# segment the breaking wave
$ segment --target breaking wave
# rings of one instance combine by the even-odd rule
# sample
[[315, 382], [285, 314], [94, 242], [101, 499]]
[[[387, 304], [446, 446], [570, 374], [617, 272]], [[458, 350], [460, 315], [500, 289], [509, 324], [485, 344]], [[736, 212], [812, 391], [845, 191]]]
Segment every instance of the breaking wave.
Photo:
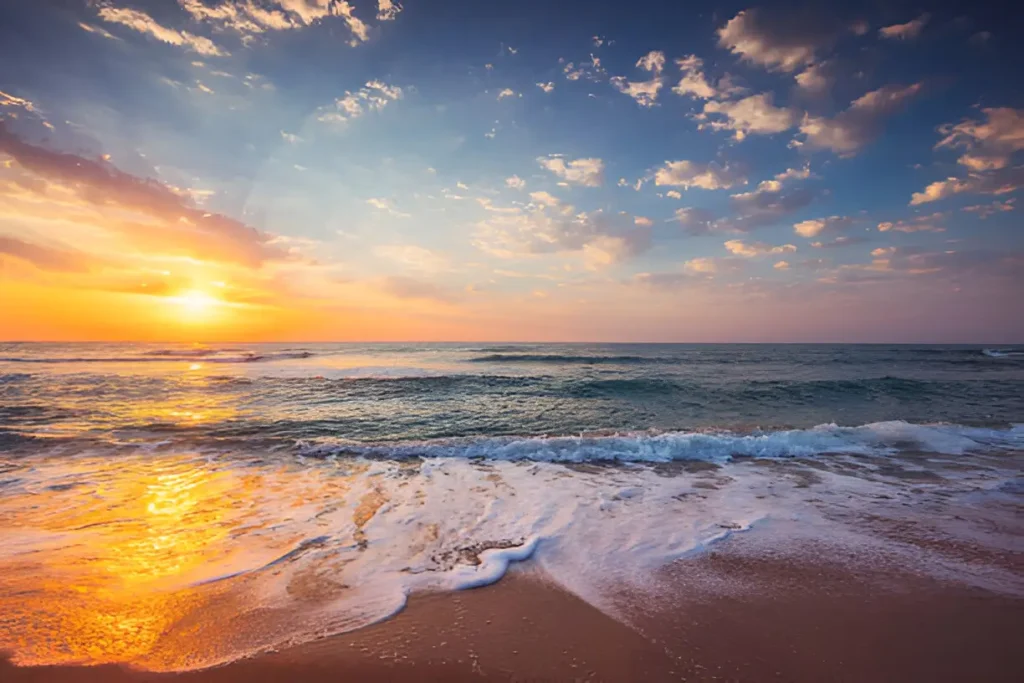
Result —
[[917, 450], [953, 455], [996, 450], [1024, 448], [1024, 425], [1015, 425], [1008, 429], [993, 429], [940, 424], [920, 425], [899, 421], [888, 421], [853, 427], [824, 424], [812, 428], [744, 433], [724, 432], [678, 432], [599, 435], [463, 438], [370, 444], [342, 440], [326, 439], [300, 443], [300, 453], [307, 457], [349, 456], [382, 459], [426, 458], [457, 458], [514, 461], [522, 460], [552, 462], [667, 462], [685, 460], [724, 462], [736, 457], [771, 458], [811, 457], [830, 454], [885, 455], [904, 450]]

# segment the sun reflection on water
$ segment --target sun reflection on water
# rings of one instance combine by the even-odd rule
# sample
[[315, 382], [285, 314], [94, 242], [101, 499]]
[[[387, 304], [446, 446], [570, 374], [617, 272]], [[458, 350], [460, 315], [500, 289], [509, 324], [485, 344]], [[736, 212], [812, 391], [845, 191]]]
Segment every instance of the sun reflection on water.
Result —
[[[258, 481], [228, 470], [202, 466], [200, 460], [182, 459], [151, 463], [134, 460], [120, 467], [95, 469], [95, 463], [86, 461], [63, 469], [66, 483], [37, 491], [30, 506], [13, 499], [0, 499], [0, 541], [6, 537], [16, 549], [4, 562], [0, 580], [0, 649], [13, 649], [19, 662], [145, 662], [163, 636], [178, 622], [215, 600], [221, 588], [205, 583], [243, 567], [258, 566], [278, 554], [290, 539], [271, 541], [262, 549], [231, 542], [232, 531], [247, 522], [246, 498]], [[177, 652], [160, 647], [158, 669], [188, 663], [193, 645]]]

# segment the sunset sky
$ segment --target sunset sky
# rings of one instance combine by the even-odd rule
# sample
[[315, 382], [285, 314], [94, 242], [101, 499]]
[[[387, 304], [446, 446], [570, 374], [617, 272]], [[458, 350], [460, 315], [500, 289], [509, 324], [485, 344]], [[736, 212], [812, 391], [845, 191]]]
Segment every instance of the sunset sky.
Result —
[[0, 2], [0, 340], [446, 340], [1024, 342], [1024, 248], [1020, 188], [1024, 186], [1024, 98], [1020, 14], [1011, 3], [771, 3], [412, 0], [38, 0]]

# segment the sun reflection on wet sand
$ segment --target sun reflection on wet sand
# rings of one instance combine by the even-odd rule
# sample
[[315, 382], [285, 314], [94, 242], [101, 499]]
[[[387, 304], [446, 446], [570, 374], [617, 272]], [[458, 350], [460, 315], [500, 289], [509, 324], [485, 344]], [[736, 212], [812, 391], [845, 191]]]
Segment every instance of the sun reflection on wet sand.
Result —
[[302, 519], [301, 507], [311, 499], [321, 505], [325, 497], [343, 496], [348, 486], [345, 478], [273, 471], [270, 478], [264, 472], [218, 467], [194, 457], [152, 459], [126, 458], [123, 463], [75, 458], [60, 464], [60, 476], [40, 478], [49, 484], [21, 497], [0, 498], [0, 544], [6, 546], [0, 566], [0, 650], [12, 650], [17, 663], [128, 662], [159, 670], [192, 666], [198, 653], [216, 651], [216, 639], [238, 637], [215, 627], [215, 614], [237, 616], [254, 605], [226, 607], [235, 597], [231, 590], [248, 581], [244, 574], [276, 560], [303, 540], [294, 530], [276, 533], [259, 515], [268, 494], [280, 505], [291, 505]]

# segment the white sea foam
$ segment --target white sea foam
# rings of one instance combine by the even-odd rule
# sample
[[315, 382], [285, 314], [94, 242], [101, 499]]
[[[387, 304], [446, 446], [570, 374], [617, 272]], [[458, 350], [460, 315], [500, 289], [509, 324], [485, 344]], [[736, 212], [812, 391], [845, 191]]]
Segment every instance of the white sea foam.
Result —
[[1024, 352], [1016, 349], [991, 349], [987, 348], [982, 350], [982, 353], [987, 356], [994, 358], [1004, 358], [1018, 356], [1024, 356]]
[[[409, 445], [405, 451], [366, 449], [365, 455], [431, 455], [425, 459], [303, 458], [298, 462], [216, 462], [159, 454], [122, 459], [96, 458], [51, 459], [16, 466], [0, 500], [0, 518], [21, 520], [18, 529], [0, 528], [0, 608], [13, 624], [46, 624], [46, 593], [27, 601], [17, 596], [39, 588], [36, 575], [4, 571], [29, 558], [40, 566], [60, 566], [62, 575], [48, 586], [75, 584], [96, 586], [95, 594], [141, 604], [152, 595], [229, 593], [229, 612], [195, 598], [196, 612], [180, 630], [170, 623], [154, 636], [166, 646], [133, 654], [132, 662], [154, 669], [196, 668], [228, 661], [270, 648], [358, 628], [395, 614], [415, 591], [471, 589], [500, 580], [512, 563], [528, 559], [559, 585], [609, 613], [617, 614], [614, 592], [623, 585], [656, 592], [657, 570], [672, 561], [748, 529], [775, 543], [772, 528], [811, 538], [836, 538], [842, 531], [822, 510], [878, 509], [878, 494], [909, 496], [907, 484], [864, 469], [854, 454], [884, 454], [908, 445], [957, 459], [964, 453], [1021, 444], [1024, 428], [993, 430], [887, 422], [852, 428], [824, 425], [814, 429], [752, 434], [677, 434], [545, 439], [494, 439]], [[734, 454], [771, 458], [832, 453], [862, 475], [773, 467], [755, 459], [699, 469], [651, 467], [644, 463], [691, 459], [724, 462]], [[83, 653], [56, 651], [0, 624], [0, 649], [18, 647], [18, 662], [38, 663], [80, 660]], [[64, 612], [111, 609], [89, 594], [59, 596]], [[999, 474], [985, 471], [980, 488], [1005, 496]], [[972, 580], [998, 587], [1008, 582], [1003, 574], [977, 572]], [[800, 471], [825, 481], [808, 489], [790, 475]], [[576, 464], [616, 459], [642, 461], [609, 467]], [[935, 565], [952, 576], [961, 570], [949, 562]], [[189, 659], [166, 658], [166, 652], [192, 652]], [[197, 631], [188, 626], [197, 618], [210, 625]], [[210, 635], [230, 632], [233, 637], [222, 642]], [[940, 485], [914, 481], [914, 490]], [[966, 479], [946, 484], [966, 490]], [[913, 559], [924, 572], [923, 555]], [[249, 625], [239, 633], [239, 618]]]
[[1002, 448], [1024, 448], [1024, 424], [1006, 429], [975, 428], [956, 425], [918, 425], [900, 421], [890, 421], [850, 427], [827, 424], [805, 429], [744, 433], [720, 432], [683, 432], [645, 433], [568, 437], [497, 437], [366, 444], [359, 442], [326, 439], [303, 444], [301, 452], [309, 457], [324, 457], [337, 454], [381, 458], [434, 457], [477, 458], [512, 461], [523, 460], [554, 462], [666, 462], [681, 460], [727, 461], [734, 457], [774, 458], [805, 457], [829, 454], [882, 455], [909, 448], [956, 455]]

